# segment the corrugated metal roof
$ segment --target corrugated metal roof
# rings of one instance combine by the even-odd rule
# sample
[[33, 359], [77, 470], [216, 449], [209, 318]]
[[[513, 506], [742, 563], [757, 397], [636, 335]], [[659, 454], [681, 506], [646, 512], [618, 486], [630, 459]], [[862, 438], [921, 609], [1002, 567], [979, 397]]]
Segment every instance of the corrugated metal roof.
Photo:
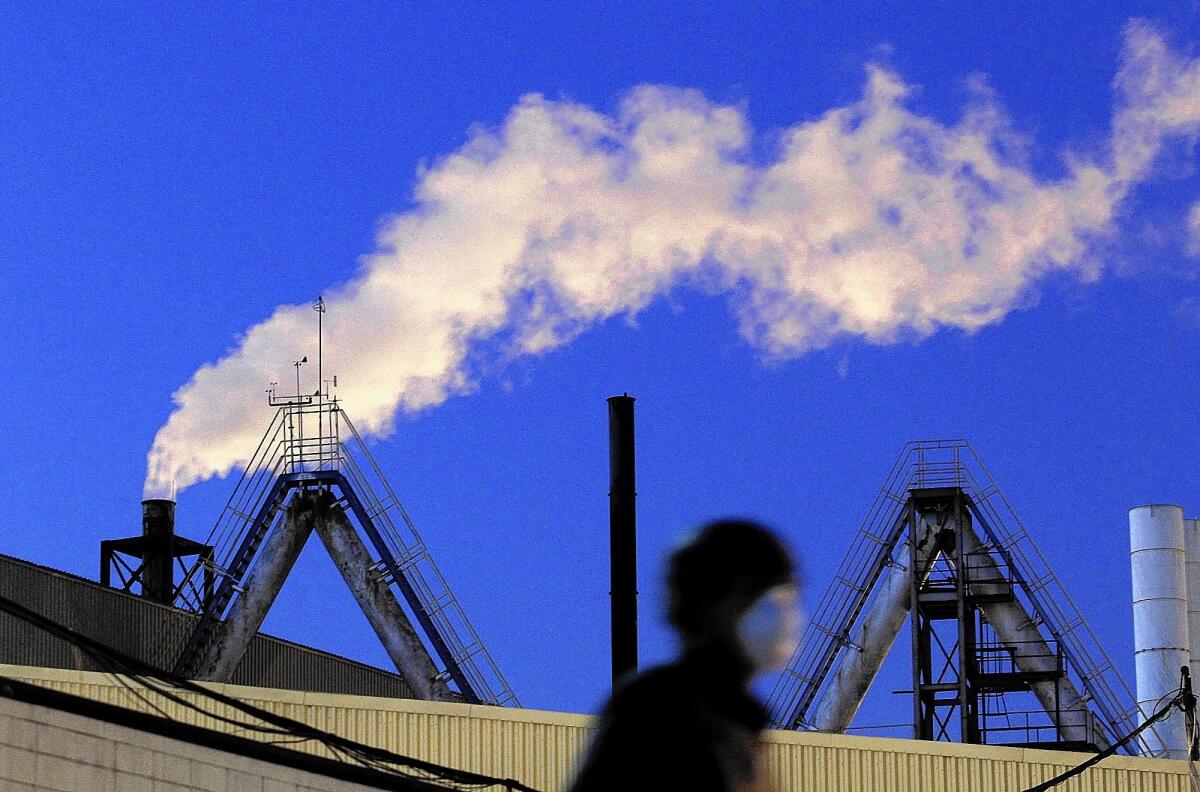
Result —
[[[561, 789], [591, 739], [592, 718], [580, 715], [473, 705], [269, 690], [219, 684], [218, 690], [263, 708], [358, 741], [436, 763], [517, 780], [546, 792]], [[772, 731], [765, 733], [766, 761], [777, 792], [1018, 792], [1076, 765], [1085, 754], [1042, 750], [800, 732]], [[1186, 762], [1116, 756], [1056, 788], [1056, 792], [1191, 792]], [[144, 707], [108, 676], [52, 670], [0, 667], [0, 674], [113, 704]], [[166, 701], [162, 706], [172, 718], [213, 728], [230, 728], [178, 705]], [[323, 747], [296, 743], [295, 749], [323, 753]], [[197, 695], [186, 693], [182, 697], [195, 702]]]
[[[161, 668], [170, 668], [195, 623], [196, 615], [138, 597], [84, 578], [0, 554], [0, 593], [61, 624]], [[329, 653], [259, 633], [255, 636], [230, 681], [242, 685], [345, 694], [409, 698], [413, 692], [399, 675]], [[0, 662], [20, 665], [83, 670], [99, 670], [94, 663], [69, 644], [9, 615], [0, 614]]]

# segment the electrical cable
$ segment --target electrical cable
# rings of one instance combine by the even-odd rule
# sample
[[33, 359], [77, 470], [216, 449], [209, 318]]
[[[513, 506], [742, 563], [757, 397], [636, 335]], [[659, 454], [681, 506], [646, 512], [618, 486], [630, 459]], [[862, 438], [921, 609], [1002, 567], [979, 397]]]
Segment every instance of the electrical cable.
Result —
[[1196, 754], [1194, 750], [1200, 740], [1200, 725], [1194, 715], [1191, 719], [1191, 732], [1189, 742], [1189, 753], [1188, 758], [1189, 778], [1193, 792], [1200, 792], [1200, 771], [1197, 770], [1196, 761]]
[[[294, 738], [295, 742], [314, 741], [323, 744], [336, 756], [347, 758], [350, 762], [405, 779], [421, 778], [466, 789], [480, 789], [497, 786], [517, 792], [538, 792], [532, 788], [513, 779], [501, 779], [478, 773], [451, 768], [360, 743], [269, 711], [210, 689], [191, 680], [169, 673], [54, 621], [8, 598], [0, 596], [0, 611], [33, 625], [75, 646], [92, 658], [108, 673], [116, 677], [126, 689], [150, 708], [165, 716], [165, 712], [130, 685], [124, 677], [135, 681], [173, 703], [238, 728], [278, 737]], [[165, 686], [198, 695], [250, 716], [267, 725], [236, 720], [205, 708], [178, 695]]]
[[1028, 788], [1023, 792], [1044, 792], [1083, 772], [1109, 757], [1115, 755], [1120, 748], [1131, 742], [1139, 735], [1157, 721], [1164, 720], [1176, 706], [1179, 706], [1184, 699], [1185, 690], [1181, 688], [1173, 694], [1171, 701], [1159, 709], [1134, 730], [1104, 750], [1091, 757], [1087, 760], [1049, 780]]
[[[109, 658], [96, 658], [111, 669], [111, 673], [135, 696], [153, 710], [168, 718], [167, 714], [124, 680], [122, 676], [130, 677], [167, 699], [207, 717], [235, 726], [238, 730], [251, 731], [291, 738], [287, 740], [265, 740], [271, 743], [317, 741], [322, 743], [337, 755], [379, 771], [402, 778], [412, 777], [386, 765], [368, 751], [361, 751], [356, 744], [347, 742], [344, 746], [333, 744], [330, 737], [335, 737], [304, 728], [298, 737], [295, 729], [266, 727], [259, 724], [235, 720], [199, 706], [160, 686], [154, 678], [137, 673], [135, 669], [115, 668], [108, 662]], [[428, 768], [417, 768], [425, 773], [426, 777], [475, 788], [485, 784], [461, 777], [449, 777], [443, 772], [429, 772]], [[226, 704], [220, 696], [209, 696]], [[404, 765], [410, 763], [394, 761], [390, 763]], [[450, 771], [456, 776], [459, 771]], [[202, 688], [194, 692], [204, 692]]]
[[1181, 707], [1185, 716], [1185, 724], [1188, 734], [1188, 749], [1187, 758], [1190, 786], [1194, 792], [1200, 792], [1200, 773], [1197, 769], [1196, 762], [1200, 755], [1200, 725], [1197, 720], [1196, 713], [1197, 700], [1193, 690], [1189, 665], [1181, 668], [1182, 685], [1183, 689]]

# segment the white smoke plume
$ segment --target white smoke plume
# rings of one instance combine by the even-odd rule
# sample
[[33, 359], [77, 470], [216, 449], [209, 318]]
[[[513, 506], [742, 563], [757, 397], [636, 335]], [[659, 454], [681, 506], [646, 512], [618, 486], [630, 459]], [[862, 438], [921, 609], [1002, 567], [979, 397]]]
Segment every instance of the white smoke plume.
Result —
[[[468, 144], [424, 171], [415, 190], [414, 208], [388, 220], [353, 282], [325, 297], [337, 329], [326, 338], [327, 358], [336, 362], [342, 400], [363, 431], [387, 434], [397, 413], [433, 406], [472, 387], [466, 368], [473, 343], [503, 334], [516, 354], [536, 354], [560, 345], [599, 320], [638, 311], [679, 283], [726, 291], [745, 338], [770, 358], [789, 358], [848, 334], [879, 344], [951, 327], [971, 331], [998, 321], [1028, 297], [1032, 284], [1051, 269], [1095, 274], [1094, 239], [1115, 231], [1114, 214], [1133, 186], [1149, 178], [1156, 155], [1170, 139], [1191, 139], [1200, 127], [1200, 63], [1174, 55], [1152, 27], [1135, 21], [1127, 29], [1107, 150], [1066, 157], [1064, 177], [1047, 181], [1034, 175], [997, 102], [982, 89], [957, 122], [947, 125], [907, 109], [905, 82], [884, 68], [870, 66], [862, 99], [783, 131], [774, 159], [758, 163], [750, 153], [752, 132], [741, 109], [712, 103], [694, 91], [650, 85], [632, 90], [612, 117], [576, 103], [532, 95], [522, 98], [498, 129], [476, 131]], [[288, 373], [287, 360], [311, 350], [315, 324], [310, 304], [284, 306], [245, 333], [236, 349], [200, 370], [174, 394], [175, 410], [155, 438], [148, 460], [147, 492], [180, 489], [246, 463], [264, 428], [263, 386]]]
[[1187, 217], [1187, 250], [1189, 254], [1195, 257], [1200, 257], [1200, 201], [1192, 205]]

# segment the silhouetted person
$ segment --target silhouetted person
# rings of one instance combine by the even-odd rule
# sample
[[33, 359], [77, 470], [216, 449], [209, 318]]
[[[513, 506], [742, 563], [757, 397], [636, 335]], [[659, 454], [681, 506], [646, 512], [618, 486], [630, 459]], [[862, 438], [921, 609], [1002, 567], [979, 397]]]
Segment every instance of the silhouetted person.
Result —
[[620, 682], [602, 713], [595, 738], [569, 789], [573, 792], [639, 792], [643, 790], [719, 791], [771, 790], [760, 761], [758, 736], [769, 718], [761, 703], [747, 691], [754, 674], [784, 665], [794, 649], [799, 627], [795, 573], [788, 551], [768, 529], [754, 522], [728, 520], [708, 524], [671, 556], [668, 572], [669, 620], [682, 640], [682, 653], [676, 661]]

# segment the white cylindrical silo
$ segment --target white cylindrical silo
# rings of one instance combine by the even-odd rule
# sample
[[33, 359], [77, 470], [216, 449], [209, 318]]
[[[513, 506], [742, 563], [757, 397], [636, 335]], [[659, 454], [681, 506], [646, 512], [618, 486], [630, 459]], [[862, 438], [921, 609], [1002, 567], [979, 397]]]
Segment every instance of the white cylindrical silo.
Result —
[[[1144, 718], [1151, 714], [1178, 690], [1181, 667], [1189, 664], [1187, 556], [1182, 507], [1154, 504], [1134, 508], [1129, 511], [1136, 679], [1138, 704]], [[1188, 745], [1182, 713], [1177, 711], [1145, 733], [1151, 753], [1168, 758], [1186, 759]]]
[[1184, 519], [1186, 558], [1186, 571], [1188, 594], [1188, 632], [1191, 675], [1195, 685], [1200, 686], [1200, 622], [1200, 519]]

